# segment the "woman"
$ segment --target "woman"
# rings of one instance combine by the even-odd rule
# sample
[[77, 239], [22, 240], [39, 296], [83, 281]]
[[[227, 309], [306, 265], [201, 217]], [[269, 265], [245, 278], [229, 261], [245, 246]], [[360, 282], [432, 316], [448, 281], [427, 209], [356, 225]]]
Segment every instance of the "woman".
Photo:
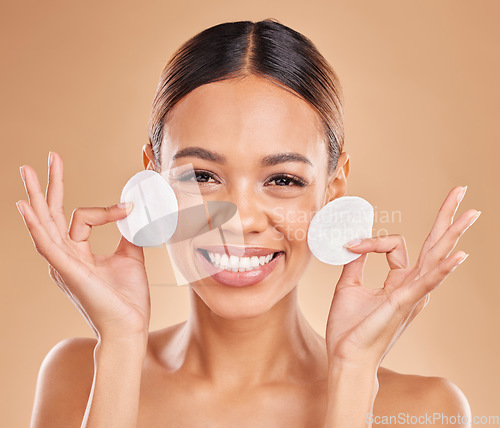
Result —
[[[401, 426], [401, 420], [386, 422], [380, 418], [403, 414], [415, 417], [428, 414], [471, 415], [464, 393], [444, 378], [403, 375], [379, 366], [400, 334], [429, 301], [429, 294], [468, 256], [462, 251], [452, 253], [460, 237], [481, 212], [471, 209], [452, 221], [466, 188], [454, 187], [444, 201], [415, 265], [410, 266], [404, 238], [399, 235], [369, 238], [348, 249], [362, 256], [344, 267], [335, 290], [324, 337], [316, 333], [304, 317], [297, 303], [297, 284], [312, 256], [304, 238], [310, 221], [295, 213], [313, 214], [330, 201], [345, 194], [350, 160], [343, 148], [342, 93], [334, 71], [307, 38], [274, 20], [225, 23], [209, 28], [189, 40], [174, 54], [163, 72], [154, 102], [150, 126], [150, 143], [143, 148], [144, 167], [161, 173], [192, 163], [198, 188], [204, 200], [231, 201], [238, 206], [246, 256], [268, 257], [247, 273], [227, 272], [222, 276], [210, 275], [189, 284], [191, 311], [188, 321], [149, 333], [150, 299], [142, 249], [122, 238], [112, 256], [92, 255], [88, 242], [91, 228], [125, 218], [132, 207], [76, 208], [68, 229], [63, 210], [63, 161], [57, 153], [49, 153], [49, 183], [44, 197], [34, 170], [26, 164], [20, 169], [30, 201], [17, 203], [38, 252], [48, 260], [50, 275], [77, 306], [95, 332], [97, 339], [75, 338], [61, 342], [50, 351], [40, 368], [31, 427], [280, 427], [364, 427], [379, 424]], [[363, 269], [368, 252], [386, 253], [390, 271], [382, 287], [373, 291], [362, 286]], [[186, 246], [196, 269], [201, 273], [209, 263], [208, 250], [196, 246], [196, 237]], [[210, 252], [235, 254], [241, 248], [228, 239], [226, 248], [209, 248]], [[258, 281], [237, 286], [240, 279], [258, 277]], [[236, 236], [236, 228], [226, 225], [226, 237]]]

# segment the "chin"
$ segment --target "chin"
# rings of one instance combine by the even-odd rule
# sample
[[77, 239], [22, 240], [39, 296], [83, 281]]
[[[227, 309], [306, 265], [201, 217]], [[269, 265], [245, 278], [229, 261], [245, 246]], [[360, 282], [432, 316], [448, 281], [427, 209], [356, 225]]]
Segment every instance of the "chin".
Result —
[[[263, 293], [255, 288], [251, 292], [242, 293], [235, 290], [217, 290], [217, 286], [206, 284], [207, 285], [193, 286], [193, 291], [207, 308], [212, 312], [223, 319], [232, 320], [237, 320], [254, 319], [266, 314], [291, 290], [282, 293], [278, 296], [274, 293]], [[249, 288], [244, 291], [250, 291]]]

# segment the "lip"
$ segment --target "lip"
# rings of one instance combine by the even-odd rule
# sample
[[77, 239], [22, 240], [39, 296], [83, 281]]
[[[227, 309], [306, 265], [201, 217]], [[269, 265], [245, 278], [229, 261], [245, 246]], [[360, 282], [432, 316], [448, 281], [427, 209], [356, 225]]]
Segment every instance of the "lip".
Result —
[[[250, 271], [240, 272], [233, 272], [222, 270], [211, 264], [198, 249], [196, 252], [204, 268], [214, 280], [224, 285], [236, 287], [241, 287], [253, 285], [262, 281], [274, 271], [284, 254], [284, 252], [279, 252], [274, 259], [268, 263]], [[250, 254], [257, 256], [258, 254], [263, 255], [267, 255], [278, 251], [268, 249], [252, 247], [245, 248], [245, 255]], [[203, 250], [210, 248], [218, 248], [216, 247], [202, 247]], [[225, 248], [222, 246], [218, 246], [219, 250]], [[247, 250], [255, 250], [253, 253]], [[239, 251], [243, 251], [242, 247]], [[255, 252], [260, 250], [260, 253]]]

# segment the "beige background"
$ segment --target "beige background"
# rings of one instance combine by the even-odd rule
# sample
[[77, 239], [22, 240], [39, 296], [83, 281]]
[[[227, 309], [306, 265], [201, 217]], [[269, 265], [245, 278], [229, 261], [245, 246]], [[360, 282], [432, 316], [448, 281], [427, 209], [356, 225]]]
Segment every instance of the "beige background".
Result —
[[[159, 75], [168, 58], [181, 43], [205, 28], [225, 21], [256, 20], [272, 17], [310, 37], [338, 73], [345, 92], [346, 151], [352, 155], [348, 194], [362, 196], [374, 205], [380, 217], [375, 232], [404, 234], [413, 264], [444, 197], [454, 185], [469, 185], [459, 214], [472, 207], [484, 212], [475, 225], [463, 236], [457, 248], [470, 253], [469, 259], [434, 292], [430, 302], [386, 358], [383, 365], [399, 372], [448, 377], [466, 393], [475, 415], [500, 415], [498, 396], [500, 348], [498, 341], [500, 288], [497, 273], [498, 227], [495, 220], [498, 208], [499, 160], [498, 102], [500, 95], [499, 4], [498, 0], [411, 0], [272, 2], [259, 0], [240, 4], [228, 1], [193, 2], [69, 1], [28, 2], [3, 2], [0, 18], [1, 72], [2, 200], [3, 235], [1, 249], [2, 285], [0, 289], [2, 330], [0, 426], [19, 427], [28, 425], [38, 369], [46, 353], [60, 340], [74, 336], [93, 336], [81, 315], [48, 276], [46, 263], [36, 252], [14, 203], [27, 197], [17, 167], [27, 163], [35, 168], [45, 187], [47, 151], [59, 151], [65, 163], [65, 206], [68, 217], [77, 206], [104, 206], [118, 202], [121, 189], [128, 178], [142, 168], [141, 147], [147, 140], [147, 122]], [[341, 269], [314, 262], [300, 285], [301, 305], [314, 326], [323, 333], [330, 300]], [[151, 326], [153, 330], [184, 320], [188, 312], [187, 288], [151, 286], [153, 309]], [[113, 251], [120, 234], [114, 224], [96, 229], [91, 240], [97, 253]], [[385, 256], [369, 255], [365, 274], [370, 286], [381, 286], [387, 271]], [[382, 217], [385, 211], [396, 214], [392, 222]]]

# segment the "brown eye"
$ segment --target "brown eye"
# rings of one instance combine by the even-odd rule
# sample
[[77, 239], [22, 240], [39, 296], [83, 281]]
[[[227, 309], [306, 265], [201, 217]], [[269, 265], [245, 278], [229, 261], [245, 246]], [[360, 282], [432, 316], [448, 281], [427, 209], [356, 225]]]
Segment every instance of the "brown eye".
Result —
[[297, 176], [290, 174], [278, 174], [269, 178], [268, 183], [275, 182], [277, 186], [284, 187], [291, 187], [296, 186], [301, 187], [305, 187], [307, 184], [305, 180]]
[[208, 180], [212, 179], [216, 182], [218, 182], [213, 174], [208, 171], [202, 170], [195, 170], [193, 171], [183, 175], [179, 178], [179, 181], [186, 182], [210, 183], [214, 183]]
[[200, 173], [196, 173], [196, 178], [198, 182], [209, 182], [210, 179], [213, 178], [210, 174], [203, 172], [198, 172]]

